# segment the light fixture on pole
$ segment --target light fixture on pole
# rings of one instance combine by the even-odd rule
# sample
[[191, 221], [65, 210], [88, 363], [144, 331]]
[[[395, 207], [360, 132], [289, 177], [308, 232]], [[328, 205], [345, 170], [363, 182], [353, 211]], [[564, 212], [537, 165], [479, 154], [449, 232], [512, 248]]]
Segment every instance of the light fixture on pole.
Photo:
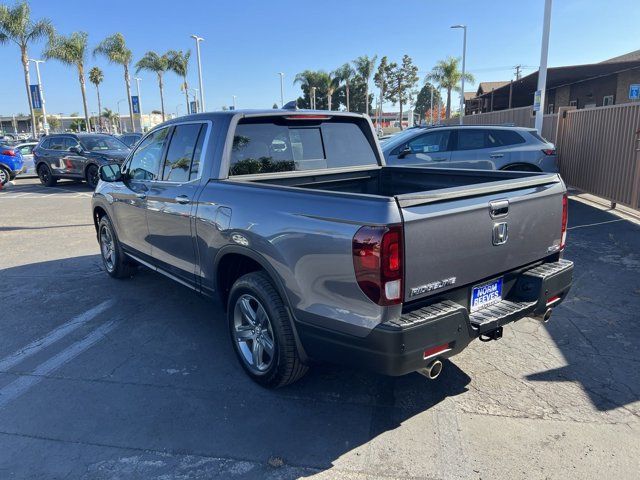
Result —
[[140, 92], [140, 86], [141, 78], [137, 77], [133, 77], [136, 82], [138, 101], [138, 113], [140, 117], [139, 123], [140, 127], [140, 132], [142, 133], [144, 132], [142, 122], [142, 108]]
[[285, 107], [284, 106], [284, 88], [283, 84], [284, 78], [284, 72], [278, 72], [278, 74], [280, 77], [280, 83], [281, 103], [281, 108]]
[[465, 71], [466, 63], [466, 48], [467, 26], [460, 24], [451, 26], [451, 28], [456, 29], [460, 28], [463, 29], [463, 44], [462, 67], [461, 85], [460, 100], [460, 115], [459, 120], [461, 126], [463, 124], [464, 110], [464, 89], [465, 79], [466, 69]]
[[[42, 81], [41, 80], [39, 65], [41, 63], [46, 63], [42, 60], [28, 59], [35, 64], [36, 68], [37, 77], [40, 94], [40, 98], [42, 110], [43, 120], [43, 126], [45, 135], [49, 135], [49, 125], [47, 120], [45, 104], [45, 99]], [[35, 132], [35, 125], [34, 130]]]
[[190, 36], [196, 41], [196, 49], [198, 68], [199, 81], [200, 103], [200, 111], [204, 112], [206, 108], [205, 109], [205, 104], [203, 84], [200, 47], [200, 42], [204, 41], [204, 38], [198, 36], [194, 34]]
[[542, 41], [541, 50], [541, 57], [538, 78], [537, 90], [534, 99], [535, 121], [535, 128], [541, 136], [543, 125], [545, 98], [548, 52], [550, 27], [552, 0], [545, 0]]

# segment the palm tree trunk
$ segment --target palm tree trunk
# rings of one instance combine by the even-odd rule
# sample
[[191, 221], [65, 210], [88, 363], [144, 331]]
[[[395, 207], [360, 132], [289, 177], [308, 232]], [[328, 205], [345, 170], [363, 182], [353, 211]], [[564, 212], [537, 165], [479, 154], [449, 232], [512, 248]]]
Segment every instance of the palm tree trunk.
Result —
[[130, 115], [131, 131], [135, 132], [134, 118], [133, 107], [131, 99], [130, 79], [129, 74], [129, 70], [128, 65], [124, 64], [124, 72], [126, 88], [127, 97], [129, 108]]
[[331, 94], [327, 94], [327, 99], [328, 105], [327, 110], [331, 111], [331, 106], [332, 96]]
[[[89, 112], [87, 101], [86, 91], [86, 87], [84, 75], [84, 70], [82, 65], [78, 65], [78, 72], [81, 89], [83, 104], [86, 126], [86, 131], [89, 132], [91, 131]], [[97, 132], [97, 125], [96, 130]]]
[[184, 88], [186, 103], [186, 110], [187, 114], [192, 113], [190, 110], [190, 106], [188, 92], [188, 85], [187, 80], [185, 75], [184, 80]]
[[351, 111], [350, 110], [350, 95], [349, 84], [348, 80], [344, 83], [346, 83], [346, 102], [347, 112]]
[[30, 86], [29, 62], [26, 46], [21, 46], [21, 58], [23, 66], [25, 79], [25, 83], [29, 106], [32, 126], [32, 135], [34, 139], [37, 138], [36, 120], [31, 97]]
[[403, 129], [403, 122], [402, 124], [403, 118], [403, 104], [402, 100], [399, 100], [399, 104], [400, 128], [401, 132]]
[[445, 116], [447, 120], [448, 119], [450, 118], [451, 109], [450, 111], [451, 101], [451, 88], [448, 88], [447, 91], [447, 100]]
[[162, 76], [159, 72], [158, 75], [158, 80], [160, 93], [161, 105], [161, 112], [162, 120], [164, 123], [165, 119], [165, 110], [164, 106], [163, 87], [163, 81]]
[[98, 121], [100, 128], [100, 132], [102, 132], [102, 124], [103, 126], [102, 117], [102, 111], [100, 94], [98, 85], [96, 84], [97, 99], [98, 105]]

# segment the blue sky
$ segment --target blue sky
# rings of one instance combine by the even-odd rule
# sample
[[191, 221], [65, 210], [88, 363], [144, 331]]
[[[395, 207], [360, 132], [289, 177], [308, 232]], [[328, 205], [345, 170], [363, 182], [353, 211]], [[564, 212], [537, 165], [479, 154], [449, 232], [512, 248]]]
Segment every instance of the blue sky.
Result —
[[[238, 108], [270, 108], [280, 97], [278, 71], [285, 72], [285, 97], [290, 100], [300, 95], [299, 87], [292, 84], [295, 74], [307, 68], [331, 70], [360, 55], [386, 55], [395, 60], [408, 53], [420, 69], [421, 81], [438, 59], [462, 54], [462, 31], [449, 29], [451, 24], [464, 23], [468, 25], [467, 69], [475, 74], [477, 81], [506, 80], [511, 79], [516, 63], [534, 67], [539, 64], [541, 28], [544, 0], [497, 0], [493, 1], [429, 0], [325, 0], [318, 2], [299, 0], [170, 1], [74, 0], [31, 0], [34, 18], [49, 17], [61, 34], [83, 29], [89, 33], [91, 49], [103, 38], [115, 32], [123, 33], [136, 61], [148, 50], [195, 49], [190, 34], [196, 33], [203, 37], [202, 58], [207, 108], [213, 110], [232, 103], [232, 95], [236, 95]], [[549, 57], [549, 66], [596, 62], [640, 48], [637, 0], [584, 0], [556, 0], [553, 7]], [[42, 66], [48, 113], [81, 112], [82, 106], [76, 71], [51, 60]], [[28, 108], [17, 46], [11, 44], [0, 46], [0, 114], [27, 112]], [[105, 80], [101, 90], [103, 106], [116, 110], [116, 101], [125, 98], [122, 68], [90, 55], [87, 61], [87, 71], [95, 64], [105, 71]], [[141, 72], [143, 110], [147, 112], [160, 106], [157, 83], [154, 74]], [[184, 102], [177, 77], [168, 72], [165, 83], [165, 103], [167, 111], [175, 113], [177, 105]], [[88, 83], [90, 110], [97, 111], [95, 89]], [[197, 88], [197, 69], [194, 54], [189, 80]], [[40, 56], [44, 44], [35, 44], [30, 49], [31, 58]], [[121, 110], [126, 111], [126, 102], [121, 102]]]

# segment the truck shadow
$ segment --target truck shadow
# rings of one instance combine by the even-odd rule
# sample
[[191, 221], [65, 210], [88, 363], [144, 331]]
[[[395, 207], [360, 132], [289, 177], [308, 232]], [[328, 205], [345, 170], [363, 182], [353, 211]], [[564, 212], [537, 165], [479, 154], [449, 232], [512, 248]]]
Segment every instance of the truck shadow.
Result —
[[576, 201], [570, 201], [568, 242], [565, 257], [575, 263], [573, 287], [566, 301], [557, 308], [546, 328], [564, 357], [566, 366], [529, 375], [527, 379], [533, 382], [578, 382], [598, 411], [606, 411], [627, 406], [640, 400], [640, 330], [637, 326], [640, 322], [640, 226], [617, 216]]

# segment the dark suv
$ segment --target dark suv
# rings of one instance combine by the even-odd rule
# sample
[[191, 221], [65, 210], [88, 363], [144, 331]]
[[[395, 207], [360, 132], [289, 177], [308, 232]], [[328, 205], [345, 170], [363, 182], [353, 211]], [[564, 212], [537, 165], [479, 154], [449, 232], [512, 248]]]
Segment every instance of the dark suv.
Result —
[[50, 135], [42, 139], [33, 151], [35, 168], [41, 182], [45, 186], [52, 186], [61, 178], [80, 180], [85, 180], [91, 188], [95, 188], [99, 180], [98, 171], [100, 166], [110, 163], [122, 163], [128, 154], [130, 150], [125, 144], [111, 135], [89, 133], [65, 134]]

